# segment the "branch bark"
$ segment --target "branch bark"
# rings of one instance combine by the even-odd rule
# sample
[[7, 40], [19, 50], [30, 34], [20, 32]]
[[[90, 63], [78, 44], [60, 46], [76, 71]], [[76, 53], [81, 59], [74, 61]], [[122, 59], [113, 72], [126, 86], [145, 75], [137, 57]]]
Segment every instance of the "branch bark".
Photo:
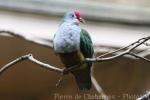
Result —
[[19, 57], [5, 65], [0, 69], [0, 74], [1, 74], [6, 70], [12, 66], [16, 64], [25, 60], [28, 60], [36, 64], [40, 65], [40, 66], [49, 70], [54, 71], [59, 73], [63, 73], [63, 69], [56, 67], [50, 65], [42, 62], [34, 58], [32, 54], [29, 54]]
[[137, 100], [150, 100], [150, 91], [148, 92], [142, 96], [136, 99]]

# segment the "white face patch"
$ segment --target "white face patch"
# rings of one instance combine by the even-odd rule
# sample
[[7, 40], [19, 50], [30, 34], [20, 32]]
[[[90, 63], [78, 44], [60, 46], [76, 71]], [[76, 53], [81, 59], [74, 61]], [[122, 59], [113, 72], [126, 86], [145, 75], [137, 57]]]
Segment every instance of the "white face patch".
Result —
[[54, 39], [54, 51], [57, 53], [68, 53], [79, 50], [80, 48], [80, 35], [81, 29], [78, 25], [73, 23], [74, 22], [64, 22], [59, 28], [56, 33]]

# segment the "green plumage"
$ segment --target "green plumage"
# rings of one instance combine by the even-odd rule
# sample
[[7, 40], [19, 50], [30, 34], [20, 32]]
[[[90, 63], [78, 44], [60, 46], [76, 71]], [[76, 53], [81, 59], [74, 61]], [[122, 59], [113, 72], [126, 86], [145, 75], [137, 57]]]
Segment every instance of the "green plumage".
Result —
[[89, 35], [89, 34], [86, 30], [82, 29], [80, 35], [80, 49], [83, 54], [85, 58], [91, 58], [92, 57], [94, 52], [93, 47], [92, 41], [90, 36]]
[[[93, 63], [90, 62], [86, 63], [81, 66], [80, 67], [79, 69], [74, 72], [73, 73], [75, 77], [77, 83], [80, 89], [81, 90], [90, 89], [91, 87], [91, 72], [90, 67], [91, 69], [92, 64]], [[83, 29], [82, 28], [80, 35], [80, 51], [84, 57], [84, 59], [87, 58], [91, 58], [93, 57], [93, 53], [94, 53], [92, 41], [87, 31]]]

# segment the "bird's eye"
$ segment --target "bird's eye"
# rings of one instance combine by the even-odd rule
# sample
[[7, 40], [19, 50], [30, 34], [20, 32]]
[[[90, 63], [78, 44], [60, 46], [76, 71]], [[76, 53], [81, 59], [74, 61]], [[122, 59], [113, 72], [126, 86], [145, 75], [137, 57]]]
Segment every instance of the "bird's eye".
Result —
[[74, 16], [75, 15], [72, 15], [72, 19]]

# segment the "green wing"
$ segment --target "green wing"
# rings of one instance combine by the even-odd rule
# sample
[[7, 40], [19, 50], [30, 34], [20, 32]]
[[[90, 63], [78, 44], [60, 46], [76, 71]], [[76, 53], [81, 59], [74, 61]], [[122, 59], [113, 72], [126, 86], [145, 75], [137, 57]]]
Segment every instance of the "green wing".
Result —
[[80, 51], [81, 51], [85, 58], [92, 58], [93, 56], [94, 51], [93, 48], [93, 44], [90, 36], [89, 35], [89, 34], [86, 30], [82, 29], [80, 35]]
[[[90, 89], [92, 84], [91, 81], [91, 73], [90, 75], [91, 71], [90, 69], [92, 65], [92, 62], [87, 62], [87, 64], [82, 65], [83, 67], [73, 72], [73, 73], [75, 76], [75, 78], [80, 90], [85, 90], [85, 89], [89, 90]], [[80, 33], [80, 50], [83, 55], [85, 58], [89, 58], [93, 57], [93, 53], [94, 53], [92, 41], [88, 33], [88, 32], [83, 29], [82, 29]]]

